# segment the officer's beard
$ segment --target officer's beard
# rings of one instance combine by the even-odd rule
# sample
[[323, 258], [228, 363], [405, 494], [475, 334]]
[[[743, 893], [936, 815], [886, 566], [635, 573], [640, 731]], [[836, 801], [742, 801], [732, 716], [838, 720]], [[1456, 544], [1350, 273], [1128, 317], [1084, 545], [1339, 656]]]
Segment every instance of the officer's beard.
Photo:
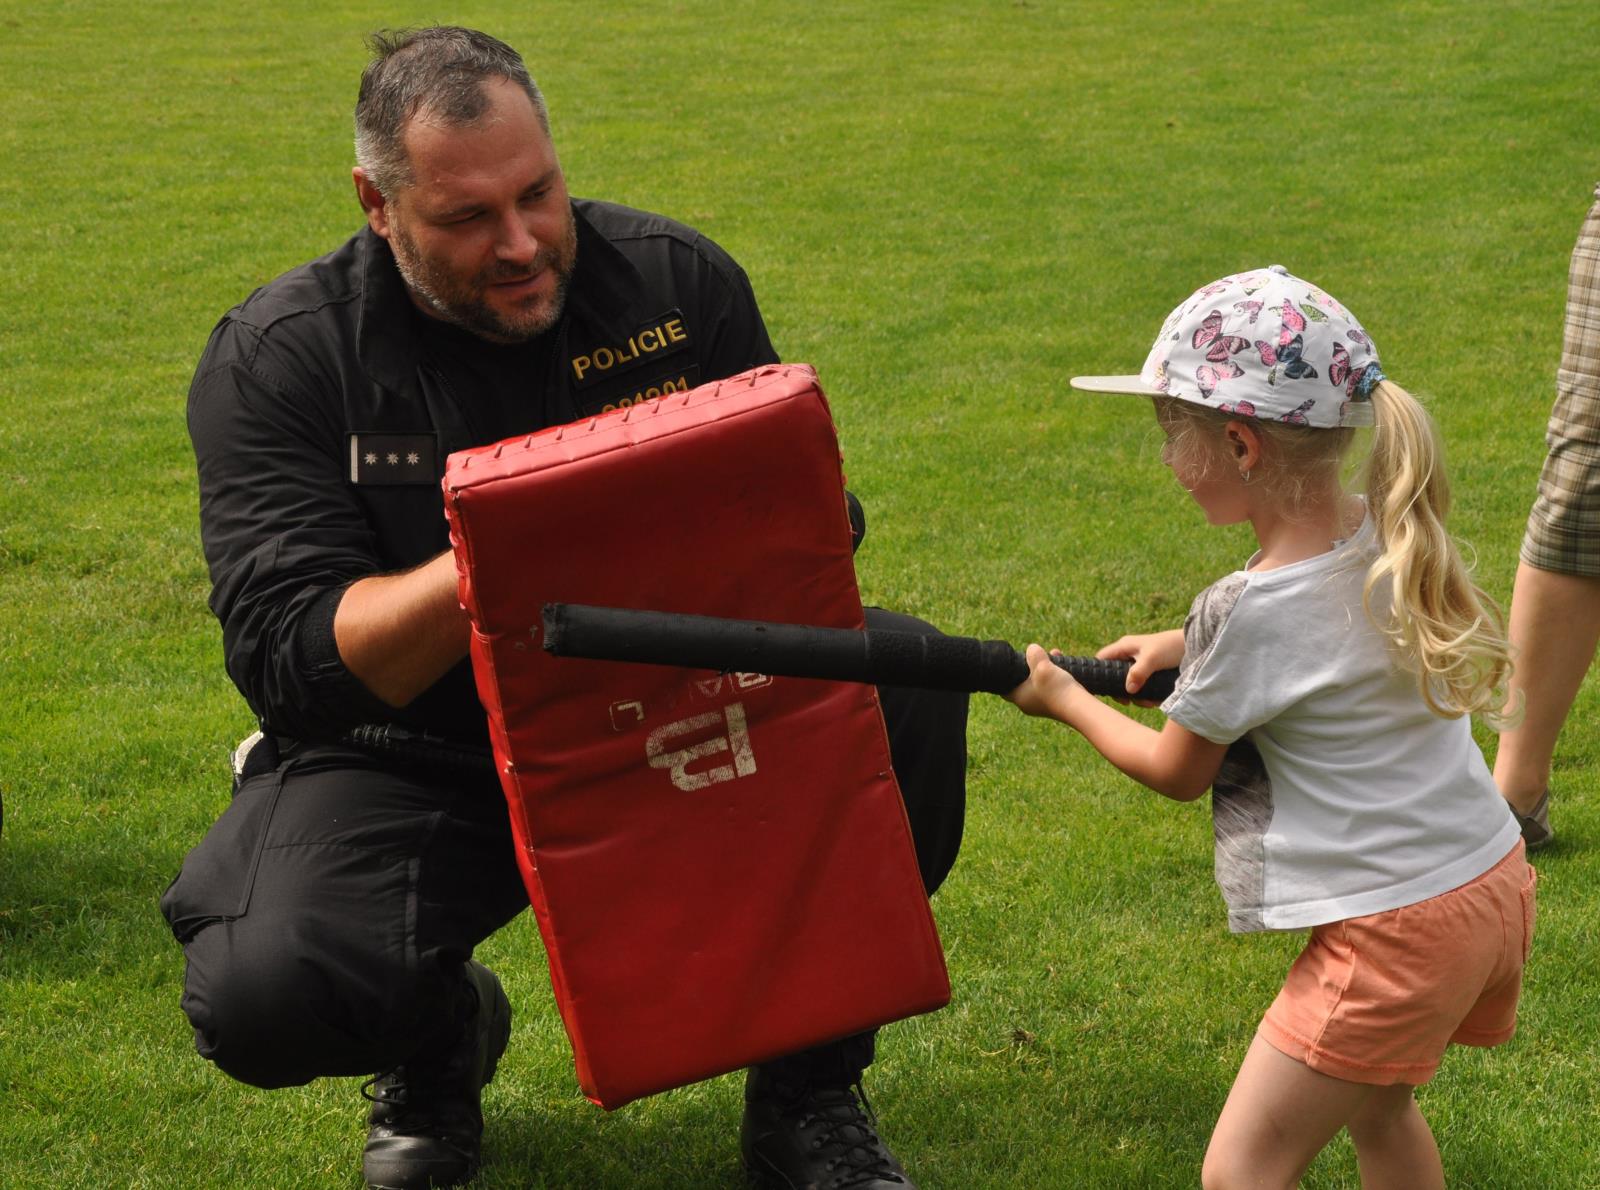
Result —
[[[575, 226], [569, 214], [562, 243], [540, 247], [531, 266], [521, 267], [502, 262], [462, 281], [441, 262], [424, 255], [399, 221], [391, 221], [388, 240], [397, 268], [417, 304], [433, 316], [492, 342], [507, 344], [525, 342], [549, 330], [559, 320], [576, 261], [577, 243]], [[484, 298], [490, 284], [518, 279], [547, 268], [554, 273], [557, 285], [549, 296], [536, 295], [510, 315], [490, 305]]]

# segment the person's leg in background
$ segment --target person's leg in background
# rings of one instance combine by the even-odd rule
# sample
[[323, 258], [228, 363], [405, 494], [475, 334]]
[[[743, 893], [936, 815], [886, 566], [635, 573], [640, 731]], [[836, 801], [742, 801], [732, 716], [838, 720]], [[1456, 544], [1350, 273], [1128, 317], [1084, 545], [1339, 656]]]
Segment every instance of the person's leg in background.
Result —
[[1495, 762], [1495, 781], [1517, 815], [1530, 850], [1548, 844], [1554, 837], [1548, 818], [1550, 768], [1559, 735], [1600, 640], [1600, 191], [1600, 186], [1572, 253], [1557, 392], [1547, 429], [1548, 451], [1524, 537], [1508, 622], [1514, 663], [1509, 711], [1521, 704], [1521, 719], [1501, 735]]

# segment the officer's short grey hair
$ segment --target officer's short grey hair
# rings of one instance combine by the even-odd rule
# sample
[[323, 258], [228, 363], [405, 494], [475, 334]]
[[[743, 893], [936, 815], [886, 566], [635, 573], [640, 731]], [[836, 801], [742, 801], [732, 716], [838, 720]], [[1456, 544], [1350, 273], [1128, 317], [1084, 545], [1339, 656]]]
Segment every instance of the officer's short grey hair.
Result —
[[519, 54], [501, 41], [480, 31], [454, 26], [435, 27], [377, 32], [368, 41], [373, 56], [362, 76], [355, 112], [355, 160], [367, 178], [385, 198], [415, 180], [402, 139], [406, 124], [421, 111], [452, 126], [468, 125], [481, 118], [489, 105], [482, 84], [501, 78], [517, 84], [528, 96], [545, 131], [550, 132], [546, 104]]

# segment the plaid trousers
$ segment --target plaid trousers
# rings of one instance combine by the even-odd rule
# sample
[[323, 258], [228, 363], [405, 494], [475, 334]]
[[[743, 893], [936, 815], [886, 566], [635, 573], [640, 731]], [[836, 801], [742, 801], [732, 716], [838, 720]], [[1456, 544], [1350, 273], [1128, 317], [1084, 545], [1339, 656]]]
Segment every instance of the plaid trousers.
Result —
[[1557, 393], [1547, 429], [1548, 452], [1521, 550], [1522, 560], [1539, 569], [1583, 576], [1600, 576], [1600, 189], [1596, 187], [1596, 199], [1582, 227], [1571, 260], [1562, 355], [1557, 377]]

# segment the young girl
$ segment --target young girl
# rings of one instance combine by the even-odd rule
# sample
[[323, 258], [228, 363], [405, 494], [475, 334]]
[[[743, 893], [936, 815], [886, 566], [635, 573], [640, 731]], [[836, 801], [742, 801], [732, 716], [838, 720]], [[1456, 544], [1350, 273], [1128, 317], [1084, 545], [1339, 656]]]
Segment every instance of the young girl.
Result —
[[[1207, 1147], [1203, 1186], [1292, 1187], [1341, 1126], [1350, 1129], [1364, 1186], [1443, 1187], [1441, 1159], [1412, 1091], [1432, 1076], [1448, 1043], [1493, 1046], [1510, 1039], [1534, 917], [1534, 881], [1519, 831], [1471, 736], [1469, 714], [1501, 708], [1510, 664], [1498, 614], [1473, 584], [1443, 524], [1449, 494], [1434, 425], [1416, 400], [1383, 376], [1374, 344], [1343, 305], [1276, 266], [1224, 278], [1199, 290], [1168, 317], [1139, 377], [1075, 377], [1077, 389], [1150, 395], [1167, 440], [1161, 456], [1213, 524], [1251, 523], [1259, 552], [1197, 596], [1182, 630], [1122, 637], [1099, 655], [1132, 661], [1126, 688], [1133, 697], [1152, 671], [1182, 664], [1159, 732], [1091, 696], [1035, 645], [1029, 646], [1030, 678], [1007, 696], [1023, 710], [1071, 725], [1123, 772], [1167, 797], [1190, 802], [1212, 787], [1216, 873], [1234, 931], [1312, 929], [1250, 1046]], [[1345, 493], [1339, 476], [1357, 425], [1375, 425], [1363, 497]]]

